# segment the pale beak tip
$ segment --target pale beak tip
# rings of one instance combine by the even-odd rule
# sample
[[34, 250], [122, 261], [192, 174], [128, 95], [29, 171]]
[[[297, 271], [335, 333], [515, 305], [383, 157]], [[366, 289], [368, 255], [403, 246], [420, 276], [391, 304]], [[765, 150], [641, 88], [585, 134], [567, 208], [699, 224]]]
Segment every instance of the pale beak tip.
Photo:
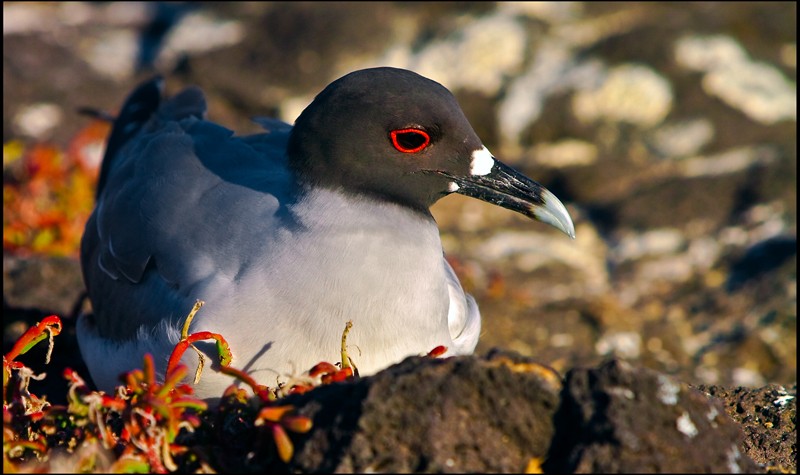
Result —
[[560, 200], [552, 193], [548, 190], [544, 189], [542, 193], [542, 198], [543, 204], [532, 207], [531, 211], [538, 220], [548, 224], [560, 230], [574, 240], [576, 236], [573, 222], [566, 208]]

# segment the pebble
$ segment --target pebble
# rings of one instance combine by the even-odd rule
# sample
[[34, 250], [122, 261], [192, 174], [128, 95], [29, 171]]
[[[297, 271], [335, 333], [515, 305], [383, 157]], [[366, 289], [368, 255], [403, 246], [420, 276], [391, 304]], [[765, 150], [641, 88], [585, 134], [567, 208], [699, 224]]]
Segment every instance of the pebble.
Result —
[[621, 332], [610, 332], [602, 336], [595, 345], [596, 352], [601, 355], [613, 355], [616, 357], [627, 359], [635, 359], [640, 356], [642, 343], [641, 337], [638, 332], [626, 331]]
[[14, 126], [17, 132], [40, 141], [48, 139], [55, 128], [61, 124], [63, 117], [63, 111], [61, 107], [53, 103], [39, 102], [22, 107], [14, 117]]
[[560, 168], [572, 166], [584, 166], [593, 164], [597, 160], [598, 152], [597, 146], [589, 142], [577, 139], [566, 138], [557, 142], [547, 143], [539, 143], [532, 150], [536, 163], [553, 168]]
[[650, 136], [648, 141], [650, 146], [654, 148], [657, 153], [666, 158], [680, 158], [695, 155], [714, 138], [715, 130], [712, 122], [705, 118], [697, 118], [665, 124], [654, 131]]
[[667, 79], [647, 66], [635, 64], [625, 64], [611, 68], [605, 80], [599, 88], [579, 90], [573, 98], [572, 107], [575, 116], [582, 122], [608, 121], [629, 123], [644, 128], [652, 127], [662, 122], [671, 109], [673, 101], [672, 89]]
[[736, 173], [756, 165], [769, 164], [777, 160], [777, 151], [768, 146], [762, 145], [736, 147], [712, 156], [697, 156], [680, 161], [680, 166], [682, 173], [685, 177], [693, 178], [705, 176], [715, 176]]
[[784, 120], [796, 120], [797, 105], [796, 84], [788, 79], [775, 67], [766, 63], [751, 60], [745, 49], [734, 38], [725, 35], [707, 36], [691, 35], [680, 38], [676, 43], [674, 55], [677, 63], [688, 69], [703, 72], [702, 87], [709, 94], [719, 98], [730, 106], [739, 110], [755, 121], [768, 125]]

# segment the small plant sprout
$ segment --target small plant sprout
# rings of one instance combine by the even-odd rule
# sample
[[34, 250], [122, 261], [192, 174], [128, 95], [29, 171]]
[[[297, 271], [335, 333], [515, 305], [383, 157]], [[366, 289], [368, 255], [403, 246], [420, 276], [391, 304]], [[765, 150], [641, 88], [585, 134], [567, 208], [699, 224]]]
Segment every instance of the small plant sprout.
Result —
[[199, 363], [195, 373], [194, 383], [199, 382], [205, 362], [205, 358], [202, 352], [194, 346], [194, 342], [205, 340], [213, 339], [216, 343], [217, 350], [220, 364], [223, 368], [229, 366], [232, 360], [232, 353], [229, 345], [225, 339], [219, 334], [206, 331], [189, 334], [189, 328], [193, 319], [196, 314], [205, 303], [201, 300], [197, 300], [187, 317], [184, 323], [181, 334], [181, 339], [173, 350], [168, 362], [167, 373], [168, 377], [171, 372], [175, 370], [187, 348], [191, 347], [198, 355], [199, 359]]
[[352, 359], [348, 355], [346, 340], [349, 333], [353, 325], [352, 320], [346, 322], [345, 328], [342, 335], [341, 344], [341, 364], [342, 370], [350, 369], [351, 374], [358, 376], [358, 370]]

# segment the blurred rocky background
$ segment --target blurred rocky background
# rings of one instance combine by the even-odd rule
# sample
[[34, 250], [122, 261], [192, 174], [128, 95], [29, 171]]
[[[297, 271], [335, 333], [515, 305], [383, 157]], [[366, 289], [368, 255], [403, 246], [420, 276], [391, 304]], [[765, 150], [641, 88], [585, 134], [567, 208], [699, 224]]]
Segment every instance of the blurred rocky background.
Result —
[[[549, 188], [566, 204], [576, 224], [576, 241], [514, 213], [454, 194], [433, 207], [448, 258], [481, 307], [484, 327], [478, 354], [499, 346], [548, 365], [563, 374], [575, 367], [596, 367], [612, 357], [655, 371], [719, 396], [736, 397], [729, 413], [743, 412], [741, 388], [768, 394], [759, 411], [775, 399], [796, 412], [796, 235], [797, 199], [796, 3], [604, 3], [600, 2], [458, 3], [183, 3], [94, 2], [42, 3], [3, 3], [3, 257], [4, 349], [30, 323], [51, 312], [67, 318], [79, 309], [82, 289], [77, 248], [84, 221], [92, 208], [93, 184], [107, 126], [77, 111], [87, 107], [114, 114], [131, 88], [156, 73], [166, 76], [169, 93], [193, 83], [207, 91], [210, 118], [242, 134], [259, 131], [250, 116], [275, 116], [291, 122], [326, 84], [352, 70], [381, 65], [409, 68], [438, 81], [455, 93], [476, 131], [493, 153]], [[68, 335], [56, 341], [55, 363], [81, 368], [76, 346]], [[790, 437], [781, 441], [790, 454], [780, 466], [796, 471], [796, 435], [792, 411]]]

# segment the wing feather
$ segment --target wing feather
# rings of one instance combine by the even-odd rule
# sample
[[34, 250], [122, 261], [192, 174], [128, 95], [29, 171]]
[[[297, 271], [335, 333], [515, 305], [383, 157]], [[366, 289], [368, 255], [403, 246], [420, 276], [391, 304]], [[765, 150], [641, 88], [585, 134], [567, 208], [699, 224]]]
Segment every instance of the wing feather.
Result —
[[[182, 318], [193, 302], [195, 290], [218, 274], [235, 278], [258, 248], [269, 244], [275, 229], [286, 229], [275, 224], [276, 219], [291, 219], [290, 214], [280, 212], [292, 199], [293, 176], [286, 166], [284, 151], [289, 129], [246, 137], [236, 137], [229, 129], [203, 120], [205, 100], [198, 89], [190, 88], [164, 103], [143, 123], [142, 115], [125, 112], [129, 107], [140, 112], [152, 106], [152, 97], [147, 94], [145, 106], [130, 102], [137, 97], [135, 92], [123, 108], [119, 118], [134, 117], [136, 121], [115, 123], [114, 129], [132, 130], [136, 133], [111, 133], [111, 140], [125, 139], [124, 143], [112, 142], [104, 160], [105, 181], [94, 212], [88, 221], [82, 244], [84, 278], [97, 314], [97, 323], [101, 334], [116, 339], [132, 337], [139, 326], [158, 321], [166, 315]], [[149, 285], [149, 292], [136, 292], [135, 286]], [[153, 301], [163, 301], [164, 307], [153, 306]], [[142, 295], [148, 295], [150, 302], [144, 301]]]

